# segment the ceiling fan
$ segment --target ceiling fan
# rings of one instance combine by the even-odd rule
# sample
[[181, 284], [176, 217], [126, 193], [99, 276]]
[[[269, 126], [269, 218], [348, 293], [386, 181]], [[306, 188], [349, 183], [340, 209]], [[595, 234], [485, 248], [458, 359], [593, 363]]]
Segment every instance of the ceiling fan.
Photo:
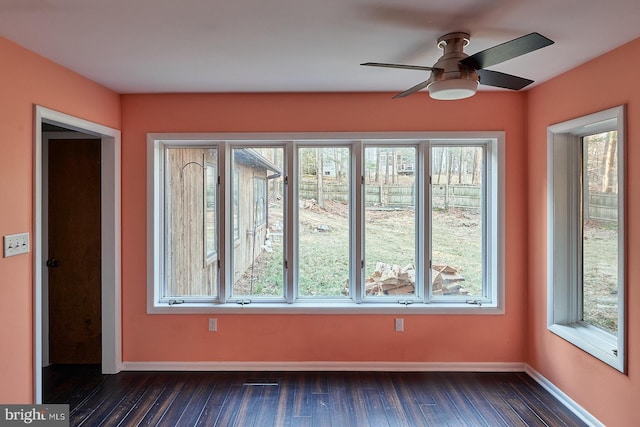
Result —
[[479, 84], [515, 90], [519, 90], [532, 83], [532, 80], [486, 69], [486, 68], [550, 45], [555, 42], [535, 32], [531, 33], [474, 54], [470, 56], [464, 53], [464, 47], [468, 45], [470, 40], [469, 34], [464, 32], [454, 32], [441, 36], [437, 41], [437, 45], [444, 53], [432, 67], [372, 62], [368, 62], [360, 65], [381, 67], [430, 71], [431, 75], [428, 79], [393, 97], [398, 98], [404, 97], [426, 88], [432, 98], [446, 100], [463, 99], [474, 95]]

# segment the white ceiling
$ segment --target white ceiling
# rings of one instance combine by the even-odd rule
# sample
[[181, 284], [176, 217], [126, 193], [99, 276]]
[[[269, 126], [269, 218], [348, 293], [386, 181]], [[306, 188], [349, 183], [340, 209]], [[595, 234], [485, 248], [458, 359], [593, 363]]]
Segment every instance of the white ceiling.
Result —
[[462, 31], [471, 33], [471, 43], [465, 50], [470, 54], [534, 31], [554, 40], [554, 45], [495, 66], [491, 69], [532, 79], [540, 83], [640, 36], [640, 1], [635, 0], [143, 0], [0, 0], [0, 35], [120, 93], [187, 92], [291, 92], [402, 91], [427, 78], [423, 71], [363, 67], [358, 64], [366, 61], [404, 63], [431, 66], [440, 55], [435, 40], [447, 32]]

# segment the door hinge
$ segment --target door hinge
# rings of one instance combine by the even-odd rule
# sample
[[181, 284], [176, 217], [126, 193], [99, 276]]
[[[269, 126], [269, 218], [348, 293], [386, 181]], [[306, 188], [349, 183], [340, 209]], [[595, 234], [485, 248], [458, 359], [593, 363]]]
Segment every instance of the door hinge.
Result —
[[285, 175], [283, 179], [284, 183], [284, 185], [288, 185], [288, 176]]
[[284, 260], [283, 263], [285, 269], [288, 269], [288, 264], [287, 260]]

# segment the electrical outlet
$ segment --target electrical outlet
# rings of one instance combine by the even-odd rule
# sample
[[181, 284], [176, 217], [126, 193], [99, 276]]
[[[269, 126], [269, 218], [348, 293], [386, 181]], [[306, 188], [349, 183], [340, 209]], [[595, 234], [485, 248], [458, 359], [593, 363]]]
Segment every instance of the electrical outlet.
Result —
[[404, 330], [404, 319], [402, 318], [396, 318], [395, 321], [395, 331], [398, 332], [403, 332]]
[[21, 234], [7, 235], [4, 236], [4, 258], [8, 257], [26, 253], [28, 253], [30, 249], [29, 240], [29, 233], [19, 233]]
[[208, 323], [208, 330], [211, 332], [216, 332], [217, 330], [217, 318], [209, 318]]

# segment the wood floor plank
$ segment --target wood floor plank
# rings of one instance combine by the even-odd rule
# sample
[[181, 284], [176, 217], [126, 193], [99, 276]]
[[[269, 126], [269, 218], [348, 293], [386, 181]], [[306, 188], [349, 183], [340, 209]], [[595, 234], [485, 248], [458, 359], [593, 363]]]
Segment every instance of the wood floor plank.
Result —
[[527, 401], [531, 407], [536, 408], [536, 412], [541, 419], [547, 424], [553, 426], [584, 426], [585, 424], [581, 421], [576, 424], [575, 415], [567, 408], [563, 406], [558, 406], [556, 399], [539, 384], [525, 373], [518, 373], [514, 376], [520, 381], [516, 385], [515, 389], [520, 398]]
[[314, 405], [312, 403], [313, 388], [312, 383], [312, 378], [307, 375], [299, 375], [290, 381], [292, 381], [292, 390], [294, 394], [292, 415], [295, 417], [312, 417]]
[[[163, 415], [161, 421], [163, 425], [174, 426], [182, 425], [187, 426], [193, 426], [195, 421], [192, 417], [197, 419], [199, 416], [209, 395], [211, 377], [205, 373], [193, 373], [186, 378], [183, 390], [172, 402]], [[185, 416], [185, 420], [181, 419]]]
[[138, 426], [150, 410], [157, 401], [159, 397], [165, 389], [165, 386], [161, 384], [152, 384], [140, 398], [136, 405], [130, 409], [130, 410], [123, 418], [117, 426]]
[[[460, 408], [452, 402], [451, 397], [453, 390], [450, 390], [447, 383], [443, 381], [442, 375], [438, 373], [434, 373], [429, 376], [427, 381], [425, 381], [425, 385], [434, 399], [434, 404], [424, 404], [420, 406], [428, 425], [465, 426], [465, 419], [460, 412]], [[466, 414], [471, 417], [475, 417], [475, 414]]]
[[239, 415], [238, 413], [241, 408], [241, 405], [245, 396], [242, 384], [239, 382], [235, 382], [230, 388], [226, 398], [220, 410], [220, 413], [214, 425], [226, 427], [229, 426], [237, 426], [237, 420]]
[[388, 421], [391, 425], [404, 426], [411, 425], [405, 409], [406, 402], [402, 402], [398, 394], [393, 379], [396, 378], [389, 375], [383, 375], [380, 379], [380, 392], [384, 410]]
[[363, 389], [363, 391], [368, 418], [370, 425], [381, 427], [389, 426], [390, 427], [394, 427], [389, 422], [382, 400], [380, 390], [377, 388], [368, 387]]
[[98, 411], [94, 412], [91, 417], [102, 423], [93, 425], [103, 427], [109, 427], [118, 426], [119, 424], [138, 403], [148, 390], [152, 382], [152, 378], [145, 375], [140, 378], [139, 381], [133, 381], [132, 386], [123, 396], [119, 403], [113, 408], [109, 414], [102, 414]]
[[488, 426], [495, 427], [511, 427], [506, 419], [501, 415], [501, 411], [493, 405], [493, 401], [490, 397], [495, 394], [491, 387], [487, 387], [483, 382], [481, 374], [475, 374], [473, 378], [469, 381], [462, 381], [452, 382], [458, 390], [466, 396], [469, 402], [477, 413]]
[[104, 417], [105, 419], [131, 389], [140, 378], [133, 375], [110, 377], [101, 383], [98, 387], [88, 394], [86, 398], [76, 406], [70, 409], [70, 423], [74, 425], [79, 425], [89, 419], [92, 420], [86, 424], [99, 424]]
[[428, 383], [433, 377], [432, 373], [393, 373], [393, 381], [401, 388], [407, 388], [411, 391], [416, 403], [430, 405], [436, 403], [434, 397], [430, 391]]
[[[553, 426], [582, 427], [584, 423], [525, 373], [367, 372], [275, 372], [262, 374], [241, 372], [122, 372], [116, 375], [92, 375], [66, 368], [58, 370], [52, 368], [47, 374], [45, 397], [59, 399], [45, 403], [70, 403], [70, 425], [97, 426], [243, 426], [355, 427], [416, 426]], [[257, 386], [254, 379], [262, 379], [263, 383]]]
[[290, 424], [294, 425], [293, 414], [295, 403], [296, 391], [296, 377], [288, 373], [284, 373], [281, 380], [277, 405], [277, 411], [275, 417], [274, 425], [279, 426], [288, 425], [287, 420], [289, 420]]
[[356, 426], [361, 425], [362, 419], [357, 417], [355, 411], [362, 412], [356, 406], [361, 402], [355, 403], [353, 399], [353, 390], [348, 387], [343, 376], [332, 374], [330, 378], [328, 390], [328, 403], [330, 414], [331, 425], [340, 426]]
[[165, 387], [157, 399], [153, 404], [147, 413], [140, 422], [138, 426], [156, 426], [162, 418], [175, 399], [179, 396], [186, 384], [183, 378], [171, 375], [173, 376], [162, 376]]
[[456, 420], [456, 424], [461, 425], [470, 425], [485, 426], [487, 423], [469, 400], [466, 395], [459, 390], [455, 385], [457, 378], [449, 378], [448, 376], [438, 373], [437, 380], [440, 386], [440, 393], [437, 397], [439, 408], [442, 413], [448, 414], [450, 418]]

